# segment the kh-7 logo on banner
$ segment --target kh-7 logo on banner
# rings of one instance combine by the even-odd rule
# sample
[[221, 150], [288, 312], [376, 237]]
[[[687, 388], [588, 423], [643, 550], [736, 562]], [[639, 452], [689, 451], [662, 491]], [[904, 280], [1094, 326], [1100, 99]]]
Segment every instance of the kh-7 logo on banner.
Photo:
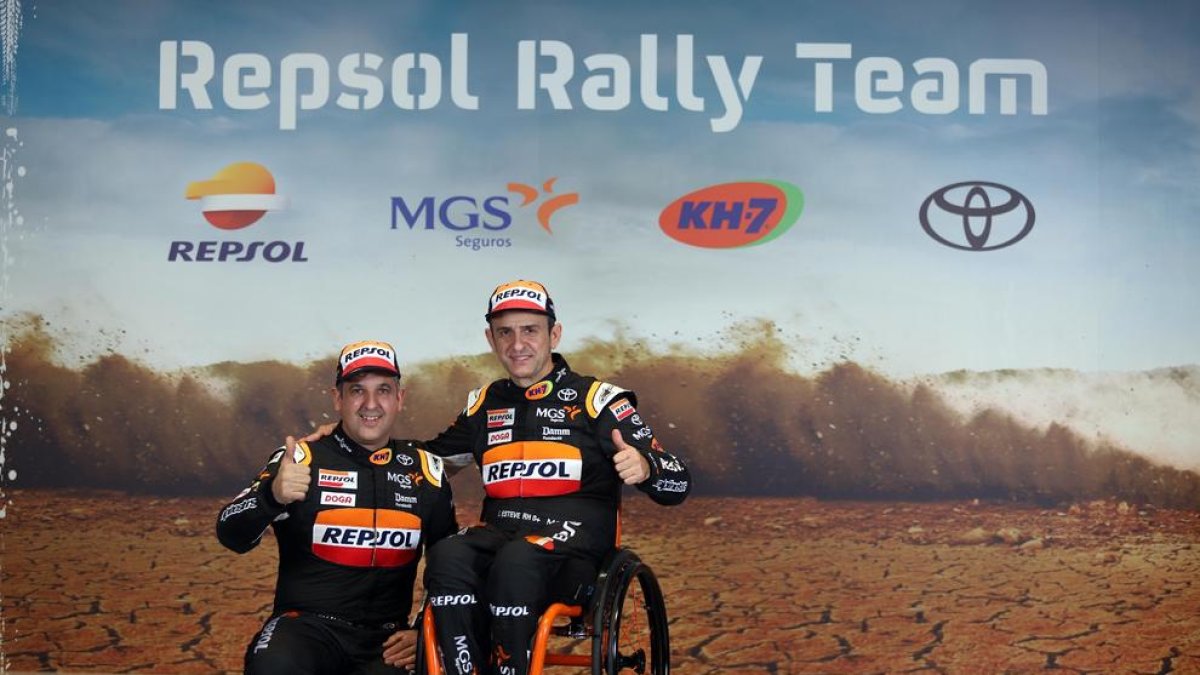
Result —
[[689, 193], [675, 200], [662, 211], [659, 218], [659, 224], [664, 233], [681, 243], [704, 248], [736, 248], [766, 243], [779, 237], [798, 220], [804, 205], [803, 195], [798, 187], [781, 181], [761, 180], [728, 183], [709, 186]]

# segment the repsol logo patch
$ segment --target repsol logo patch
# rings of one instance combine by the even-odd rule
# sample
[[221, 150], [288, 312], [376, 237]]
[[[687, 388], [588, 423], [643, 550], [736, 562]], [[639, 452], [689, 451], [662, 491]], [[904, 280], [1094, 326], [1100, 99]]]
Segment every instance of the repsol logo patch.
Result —
[[449, 606], [472, 605], [477, 603], [475, 596], [471, 594], [461, 594], [457, 595], [441, 595], [429, 597], [431, 606]]
[[546, 303], [545, 295], [533, 289], [525, 287], [519, 287], [499, 292], [493, 296], [493, 306], [498, 306], [507, 300], [520, 299], [526, 299], [534, 303], [540, 307], [544, 308]]
[[357, 527], [329, 526], [322, 528], [320, 543], [359, 547], [374, 546], [393, 548], [415, 548], [418, 533], [412, 531], [372, 529]]
[[496, 428], [508, 426], [512, 426], [515, 421], [515, 408], [509, 408], [505, 409], [487, 410], [487, 428]]
[[485, 452], [483, 457], [482, 472], [485, 489], [489, 496], [495, 498], [554, 496], [577, 492], [580, 486], [582, 471], [581, 455], [578, 449], [565, 444], [551, 441], [525, 441], [498, 446]]
[[627, 401], [622, 401], [617, 404], [610, 406], [610, 410], [616, 418], [618, 420], [623, 420], [634, 414], [635, 408]]
[[415, 559], [420, 541], [421, 518], [409, 513], [361, 508], [344, 508], [319, 512], [313, 525], [312, 552], [319, 558], [342, 565], [358, 567], [396, 567], [408, 564]]
[[358, 471], [339, 471], [320, 469], [318, 475], [318, 487], [348, 489], [357, 489], [358, 485], [357, 476]]
[[511, 461], [494, 463], [486, 467], [486, 482], [502, 481], [513, 478], [547, 478], [570, 478], [569, 462], [561, 460], [539, 460], [527, 461], [517, 460]]
[[529, 607], [525, 606], [499, 606], [490, 604], [489, 606], [492, 616], [497, 617], [524, 617], [530, 615]]
[[379, 357], [375, 360], [381, 361], [386, 365], [390, 365], [395, 359], [394, 353], [389, 349], [381, 345], [370, 345], [351, 350], [342, 355], [341, 360], [343, 368], [347, 368], [352, 363], [360, 359], [371, 357]]

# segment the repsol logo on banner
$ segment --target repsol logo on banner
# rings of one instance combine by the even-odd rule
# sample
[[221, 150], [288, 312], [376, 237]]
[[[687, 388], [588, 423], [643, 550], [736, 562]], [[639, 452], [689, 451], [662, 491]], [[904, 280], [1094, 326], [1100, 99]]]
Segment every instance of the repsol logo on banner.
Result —
[[687, 194], [670, 203], [660, 214], [659, 225], [664, 233], [675, 240], [688, 245], [705, 248], [736, 248], [763, 244], [778, 238], [798, 220], [804, 205], [803, 195], [798, 187], [781, 181], [759, 180], [726, 183], [705, 187]]
[[[264, 166], [251, 162], [236, 162], [223, 168], [209, 179], [190, 183], [185, 192], [185, 199], [198, 201], [206, 221], [215, 228], [228, 231], [246, 228], [256, 223], [268, 212], [285, 208], [287, 199], [277, 194], [273, 175]], [[226, 240], [176, 240], [171, 242], [168, 251], [168, 262], [307, 262], [303, 241]]]
[[513, 223], [513, 208], [523, 208], [538, 202], [541, 196], [547, 197], [537, 205], [536, 216], [539, 224], [548, 234], [552, 234], [551, 218], [559, 210], [578, 202], [578, 193], [553, 194], [556, 178], [549, 178], [539, 188], [521, 183], [507, 183], [507, 190], [520, 196], [521, 202], [513, 206], [508, 195], [498, 194], [481, 196], [465, 195], [452, 195], [448, 197], [424, 196], [415, 197], [391, 196], [390, 229], [399, 230], [405, 225], [409, 231], [447, 231], [455, 233], [455, 247], [476, 251], [488, 248], [508, 248], [513, 246], [512, 237], [498, 235], [506, 232]]

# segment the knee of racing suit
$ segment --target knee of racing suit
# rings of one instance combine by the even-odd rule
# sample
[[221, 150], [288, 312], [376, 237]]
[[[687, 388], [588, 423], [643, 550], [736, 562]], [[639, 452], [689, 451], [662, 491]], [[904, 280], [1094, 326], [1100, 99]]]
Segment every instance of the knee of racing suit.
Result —
[[462, 537], [452, 536], [439, 541], [428, 551], [425, 573], [425, 584], [430, 593], [478, 594], [484, 583], [479, 571], [478, 551]]
[[428, 592], [428, 601], [434, 613], [437, 640], [441, 651], [445, 672], [457, 675], [475, 675], [487, 671], [486, 661], [488, 632], [487, 616], [481, 594], [483, 582], [478, 571], [480, 553], [462, 537], [454, 536], [441, 540], [431, 548], [427, 559], [425, 581]]
[[324, 640], [326, 636], [291, 612], [271, 618], [251, 640], [244, 655], [244, 672], [249, 675], [281, 675], [315, 673], [337, 668], [339, 664], [335, 650]]
[[490, 572], [485, 590], [491, 622], [493, 672], [503, 675], [523, 674], [528, 666], [530, 644], [540, 615], [545, 607], [553, 577], [562, 560], [539, 546], [524, 539], [517, 539], [500, 548]]

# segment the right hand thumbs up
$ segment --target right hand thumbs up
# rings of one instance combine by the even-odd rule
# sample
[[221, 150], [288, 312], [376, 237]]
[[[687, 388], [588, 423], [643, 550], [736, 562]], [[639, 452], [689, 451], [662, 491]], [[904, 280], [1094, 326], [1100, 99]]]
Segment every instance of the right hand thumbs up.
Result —
[[311, 481], [310, 470], [309, 466], [296, 463], [296, 441], [294, 437], [288, 436], [286, 440], [284, 456], [280, 459], [280, 467], [272, 483], [272, 495], [279, 504], [285, 505], [305, 499]]

